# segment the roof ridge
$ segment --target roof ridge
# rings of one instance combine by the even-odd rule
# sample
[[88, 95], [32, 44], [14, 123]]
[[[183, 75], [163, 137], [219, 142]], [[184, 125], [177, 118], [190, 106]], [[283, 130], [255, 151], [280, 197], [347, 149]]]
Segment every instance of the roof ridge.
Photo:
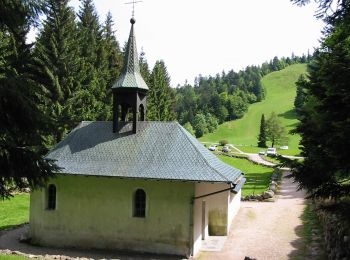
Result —
[[185, 131], [188, 131], [186, 130], [176, 121], [174, 122], [176, 122], [179, 127], [180, 125], [180, 129], [183, 135], [187, 138], [194, 148], [200, 155], [203, 161], [212, 169], [216, 172], [222, 177], [232, 183], [234, 181], [229, 180], [227, 177], [222, 174], [216, 169], [211, 165], [209, 163], [204, 157], [203, 155], [196, 146], [186, 133]]

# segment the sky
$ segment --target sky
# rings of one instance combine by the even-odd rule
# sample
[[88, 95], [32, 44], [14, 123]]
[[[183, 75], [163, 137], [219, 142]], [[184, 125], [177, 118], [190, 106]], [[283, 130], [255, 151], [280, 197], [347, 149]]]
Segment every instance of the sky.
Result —
[[[231, 70], [238, 71], [250, 65], [259, 65], [266, 61], [271, 60], [274, 56], [285, 57], [291, 56], [292, 52], [297, 55], [313, 51], [319, 44], [323, 22], [315, 18], [314, 14], [317, 8], [315, 4], [311, 4], [301, 7], [294, 5], [288, 0], [171, 0], [143, 0], [142, 2], [135, 4], [135, 29], [138, 52], [143, 48], [148, 63], [151, 69], [157, 60], [163, 60], [170, 76], [172, 86], [183, 85], [186, 80], [192, 85], [197, 75], [207, 76]], [[127, 40], [130, 29], [130, 20], [132, 12], [132, 4], [124, 4], [133, 0], [93, 0], [102, 23], [109, 10], [112, 14], [115, 25], [116, 36], [122, 47]], [[77, 10], [79, 9], [79, 0], [73, 0], [69, 3]]]

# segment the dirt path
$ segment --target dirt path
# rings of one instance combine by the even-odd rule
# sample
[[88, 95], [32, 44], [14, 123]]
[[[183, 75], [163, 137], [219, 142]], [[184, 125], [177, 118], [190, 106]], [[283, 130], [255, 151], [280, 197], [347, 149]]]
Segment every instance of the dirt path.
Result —
[[250, 160], [259, 164], [262, 164], [263, 165], [272, 167], [276, 165], [275, 163], [272, 163], [265, 160], [259, 155], [257, 154], [247, 154], [249, 159]]
[[302, 240], [298, 235], [302, 227], [302, 222], [300, 218], [304, 208], [304, 193], [301, 191], [296, 191], [296, 185], [291, 179], [283, 178], [281, 193], [275, 203], [242, 202], [241, 208], [231, 227], [230, 234], [221, 252], [203, 252], [196, 258], [202, 260], [206, 259], [215, 260], [226, 259], [235, 260], [243, 260], [245, 255], [258, 260], [276, 260], [291, 259], [299, 253], [297, 249], [301, 246]]

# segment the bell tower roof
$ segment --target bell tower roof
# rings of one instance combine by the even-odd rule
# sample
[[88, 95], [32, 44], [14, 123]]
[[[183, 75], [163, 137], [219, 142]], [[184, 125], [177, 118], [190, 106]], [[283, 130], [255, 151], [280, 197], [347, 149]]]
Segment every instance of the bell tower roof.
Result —
[[134, 31], [134, 25], [136, 21], [134, 18], [130, 18], [131, 27], [130, 32], [124, 59], [124, 65], [122, 73], [120, 77], [116, 83], [112, 87], [113, 90], [132, 89], [138, 89], [146, 91], [149, 89], [146, 83], [142, 77], [140, 72], [139, 59], [136, 46], [136, 39]]

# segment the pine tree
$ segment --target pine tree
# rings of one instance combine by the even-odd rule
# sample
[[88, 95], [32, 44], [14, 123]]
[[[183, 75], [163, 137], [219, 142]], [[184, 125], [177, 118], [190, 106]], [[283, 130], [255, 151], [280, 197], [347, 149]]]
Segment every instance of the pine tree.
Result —
[[267, 139], [266, 134], [266, 126], [264, 113], [263, 115], [262, 113], [260, 125], [260, 130], [258, 138], [258, 147], [262, 147], [263, 148], [267, 147], [266, 143]]
[[84, 120], [106, 120], [109, 116], [110, 107], [104, 105], [107, 93], [107, 78], [109, 73], [108, 70], [107, 51], [102, 41], [102, 29], [99, 23], [99, 19], [92, 0], [81, 0], [81, 7], [78, 14], [78, 30], [79, 38], [80, 56], [82, 60], [82, 69], [84, 77], [82, 79], [82, 89], [76, 93], [76, 101], [78, 106], [87, 100], [90, 102], [85, 104], [84, 111], [89, 113], [84, 114]]
[[157, 61], [154, 66], [154, 67], [150, 76], [150, 88], [147, 101], [149, 102], [147, 107], [148, 111], [147, 117], [149, 121], [170, 121], [175, 119], [175, 109], [174, 105], [175, 95], [174, 91], [170, 87], [170, 78], [167, 71], [166, 67], [163, 61]]
[[296, 92], [296, 96], [294, 101], [294, 105], [297, 113], [300, 114], [301, 110], [305, 103], [307, 94], [306, 93], [306, 89], [307, 81], [304, 75], [302, 73], [298, 79], [296, 83], [295, 83], [297, 87]]
[[106, 79], [107, 85], [107, 90], [110, 90], [111, 87], [119, 77], [122, 69], [123, 63], [123, 57], [122, 53], [120, 49], [119, 43], [116, 38], [113, 28], [114, 23], [110, 12], [108, 12], [103, 28], [102, 43], [105, 50], [107, 54], [106, 58], [107, 60], [108, 74]]
[[[350, 46], [349, 42], [350, 28], [350, 1], [340, 1], [339, 8], [332, 16], [327, 19], [329, 23], [320, 49], [315, 52], [314, 58], [308, 67], [309, 73], [309, 81], [303, 84], [307, 91], [306, 101], [301, 111], [301, 122], [296, 131], [301, 134], [302, 154], [306, 159], [294, 170], [294, 175], [301, 188], [306, 188], [310, 197], [336, 198], [350, 196], [350, 162], [349, 157], [350, 137], [350, 90], [349, 86], [350, 78]], [[328, 3], [331, 1], [320, 1], [320, 5]]]
[[77, 102], [82, 99], [79, 95], [82, 88], [81, 84], [83, 77], [83, 73], [81, 63], [77, 29], [75, 21], [75, 15], [73, 10], [68, 5], [68, 0], [48, 0], [46, 4], [47, 8], [46, 19], [40, 32], [35, 47], [35, 53], [41, 69], [43, 82], [46, 88], [46, 94], [41, 97], [42, 107], [43, 111], [53, 120], [53, 125], [52, 129], [53, 139], [48, 141], [50, 146], [60, 141], [68, 131], [70, 131], [88, 113], [83, 103], [87, 104], [92, 101], [87, 98], [82, 102]]
[[145, 54], [145, 53], [142, 48], [141, 51], [139, 60], [140, 70], [140, 71], [143, 78], [147, 84], [150, 84], [150, 72], [149, 68]]
[[100, 91], [102, 95], [100, 101], [102, 103], [102, 107], [99, 112], [97, 116], [97, 120], [111, 120], [112, 116], [112, 93], [111, 88], [118, 78], [121, 72], [123, 61], [123, 56], [113, 30], [114, 23], [110, 12], [107, 13], [106, 19], [102, 28], [102, 37], [99, 41], [99, 46], [97, 50], [97, 62], [94, 69], [97, 70], [99, 86]]
[[42, 158], [42, 155], [47, 151], [43, 149], [43, 141], [42, 137], [48, 130], [46, 126], [50, 124], [49, 119], [37, 108], [38, 96], [41, 94], [42, 88], [40, 84], [40, 74], [36, 71], [37, 65], [31, 50], [31, 45], [26, 44], [26, 37], [29, 31], [30, 26], [36, 21], [37, 15], [42, 12], [38, 7], [38, 1], [1, 0], [0, 5], [0, 42], [0, 199], [9, 197], [14, 189], [21, 189], [27, 187], [33, 188], [43, 187], [48, 179], [54, 176], [54, 172], [59, 169], [53, 162]]

